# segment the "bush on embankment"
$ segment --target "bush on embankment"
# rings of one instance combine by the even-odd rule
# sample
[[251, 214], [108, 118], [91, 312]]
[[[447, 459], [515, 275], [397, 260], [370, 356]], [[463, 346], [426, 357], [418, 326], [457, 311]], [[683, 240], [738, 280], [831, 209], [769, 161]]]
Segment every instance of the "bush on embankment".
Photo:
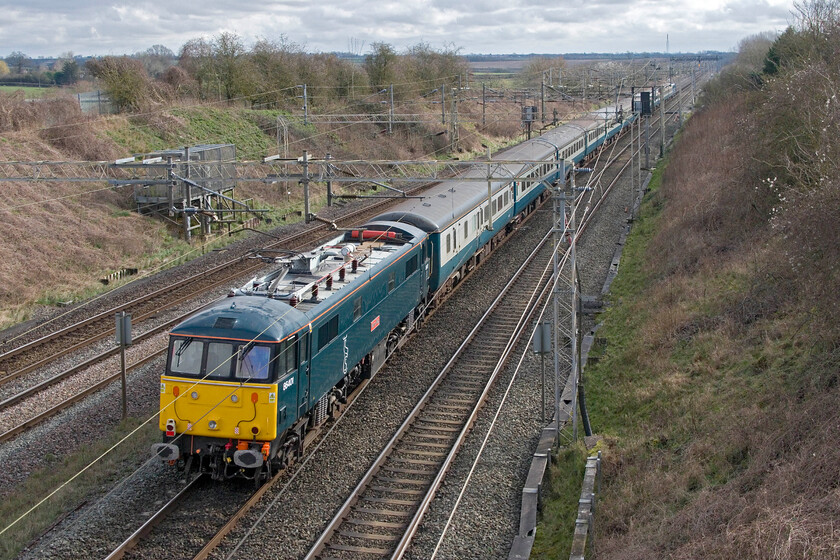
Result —
[[727, 70], [710, 88], [704, 107], [689, 120], [661, 178], [661, 185], [649, 194], [627, 246], [600, 333], [609, 342], [594, 351], [601, 358], [585, 372], [592, 428], [604, 438], [604, 476], [596, 516], [596, 552], [600, 559], [673, 558], [838, 558], [840, 551], [836, 520], [840, 517], [840, 399], [837, 362], [840, 357], [840, 272], [840, 183], [840, 119], [835, 92], [840, 81], [840, 18], [835, 4], [817, 2], [801, 5], [797, 25], [774, 41], [765, 65], [737, 75]]

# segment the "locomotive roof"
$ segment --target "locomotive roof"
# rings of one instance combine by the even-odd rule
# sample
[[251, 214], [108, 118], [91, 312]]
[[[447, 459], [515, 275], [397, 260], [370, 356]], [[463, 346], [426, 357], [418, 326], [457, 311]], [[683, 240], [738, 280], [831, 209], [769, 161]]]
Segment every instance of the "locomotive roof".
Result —
[[406, 224], [376, 221], [356, 230], [346, 232], [311, 251], [297, 253], [285, 251], [278, 257], [274, 257], [271, 251], [263, 251], [259, 258], [272, 260], [277, 266], [266, 275], [254, 278], [239, 289], [232, 290], [228, 297], [212, 305], [181, 323], [170, 332], [174, 335], [212, 337], [246, 340], [281, 341], [331, 309], [373, 276], [404, 253], [426, 235], [423, 231]]
[[202, 336], [249, 341], [279, 341], [297, 330], [307, 322], [304, 313], [285, 304], [278, 300], [255, 296], [244, 296], [220, 300], [179, 324], [171, 331], [171, 335]]

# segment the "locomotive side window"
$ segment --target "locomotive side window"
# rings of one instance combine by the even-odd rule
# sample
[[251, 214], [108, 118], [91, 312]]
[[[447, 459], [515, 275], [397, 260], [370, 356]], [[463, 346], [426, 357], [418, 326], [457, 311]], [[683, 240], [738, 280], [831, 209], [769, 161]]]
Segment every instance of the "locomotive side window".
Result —
[[237, 361], [238, 365], [236, 373], [236, 377], [240, 379], [265, 380], [269, 378], [270, 355], [270, 348], [266, 346], [253, 346]]
[[388, 278], [387, 291], [390, 292], [394, 289], [395, 285], [395, 271], [391, 271]]
[[279, 355], [277, 359], [278, 369], [281, 375], [287, 372], [291, 372], [297, 368], [297, 343], [294, 337], [283, 343], [282, 343]]
[[205, 370], [208, 376], [228, 377], [230, 375], [233, 352], [233, 345], [229, 343], [210, 342], [208, 345], [206, 366]]
[[170, 365], [170, 370], [174, 373], [200, 374], [201, 370], [203, 349], [204, 343], [191, 339], [173, 340], [171, 351], [172, 353]]
[[464, 224], [464, 239], [467, 239], [468, 237], [468, 221], [465, 221]]
[[450, 235], [451, 234], [447, 233], [446, 238], [446, 252], [447, 254], [451, 252], [451, 244]]
[[354, 305], [353, 316], [354, 320], [358, 320], [362, 315], [362, 299], [363, 298], [359, 297], [354, 300]]
[[418, 256], [414, 255], [407, 261], [406, 266], [406, 278], [412, 274], [417, 270], [418, 266]]
[[319, 349], [323, 348], [333, 339], [338, 335], [338, 315], [336, 315], [318, 329]]

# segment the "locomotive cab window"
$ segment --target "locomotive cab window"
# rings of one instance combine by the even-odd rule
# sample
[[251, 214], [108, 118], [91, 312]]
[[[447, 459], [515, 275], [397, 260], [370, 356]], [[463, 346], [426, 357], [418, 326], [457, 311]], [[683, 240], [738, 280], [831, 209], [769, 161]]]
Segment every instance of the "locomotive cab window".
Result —
[[205, 341], [190, 338], [184, 339], [173, 338], [170, 343], [168, 373], [189, 377], [220, 379], [268, 380], [271, 374], [271, 347], [263, 345], [245, 344], [231, 342]]
[[205, 370], [208, 376], [217, 377], [225, 377], [229, 376], [231, 370], [233, 351], [233, 345], [229, 343], [209, 342], [207, 345], [207, 360]]
[[190, 338], [185, 339], [173, 339], [171, 343], [170, 358], [170, 371], [174, 373], [194, 374], [195, 375], [201, 374], [202, 366], [202, 360], [204, 343]]
[[[270, 354], [270, 348], [266, 346], [253, 346], [248, 349], [246, 344], [241, 351], [244, 352], [237, 360], [236, 379], [265, 380], [269, 379]], [[280, 369], [284, 367], [281, 362]]]

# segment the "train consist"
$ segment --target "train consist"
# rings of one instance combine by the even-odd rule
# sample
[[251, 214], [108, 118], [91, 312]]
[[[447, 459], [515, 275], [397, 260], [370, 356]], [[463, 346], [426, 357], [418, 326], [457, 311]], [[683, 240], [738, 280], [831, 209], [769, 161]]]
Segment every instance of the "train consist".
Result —
[[[456, 283], [485, 257], [547, 194], [547, 187], [612, 140], [636, 118], [633, 113], [615, 105], [589, 114], [497, 154], [497, 159], [533, 163], [501, 164], [512, 179], [487, 182], [465, 180], [487, 172], [478, 169], [425, 191], [423, 198], [405, 201], [361, 227], [347, 231], [315, 249], [304, 253], [261, 254], [277, 264], [270, 274], [250, 281], [171, 330], [166, 370], [160, 381], [160, 425], [164, 441], [153, 445], [151, 453], [186, 472], [208, 472], [217, 480], [239, 477], [260, 481], [301, 455], [306, 434], [340, 408], [359, 381], [375, 375], [392, 352]], [[669, 85], [660, 95], [664, 100], [676, 91]]]

